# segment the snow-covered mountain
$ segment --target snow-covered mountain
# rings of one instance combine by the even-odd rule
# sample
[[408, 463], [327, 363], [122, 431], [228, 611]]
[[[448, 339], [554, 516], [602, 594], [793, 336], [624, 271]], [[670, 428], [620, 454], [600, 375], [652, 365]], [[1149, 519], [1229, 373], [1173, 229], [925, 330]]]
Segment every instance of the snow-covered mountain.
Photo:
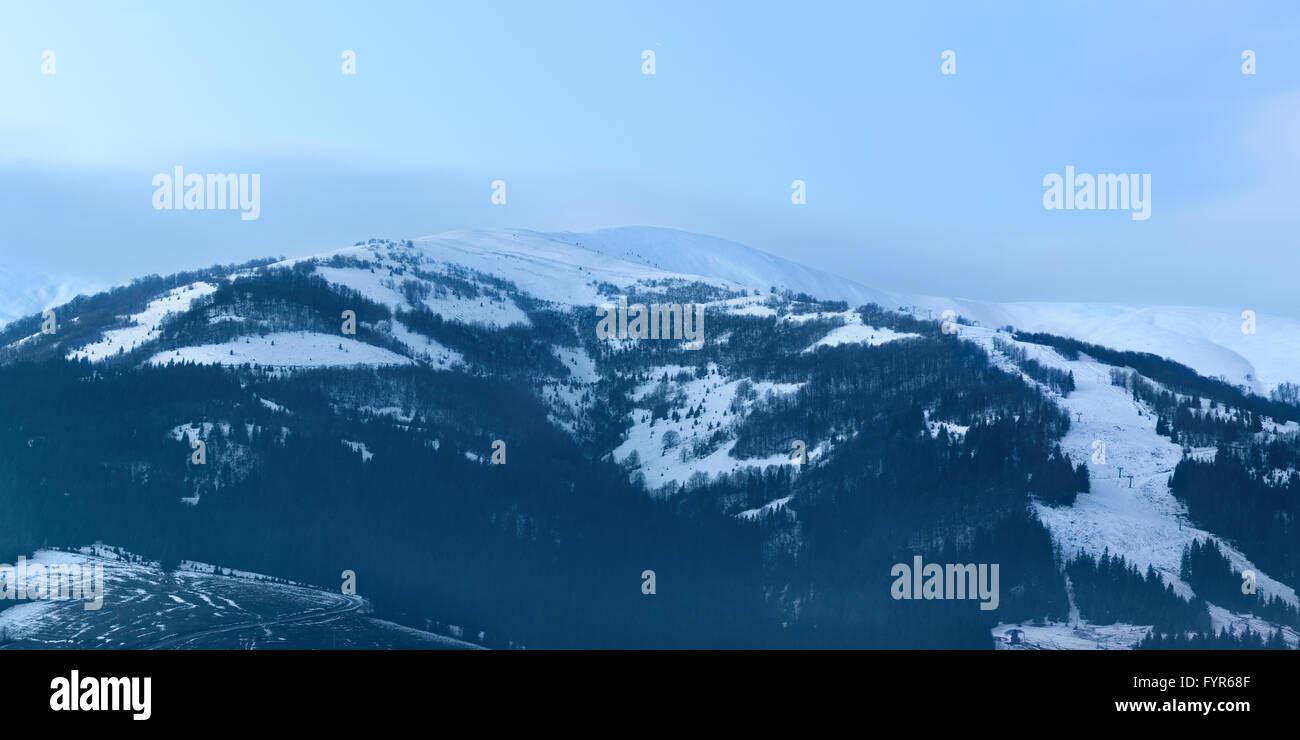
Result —
[[[1052, 333], [1122, 350], [1157, 353], [1188, 366], [1205, 376], [1219, 377], [1265, 396], [1281, 382], [1300, 382], [1300, 319], [1272, 314], [1255, 315], [1255, 334], [1243, 331], [1243, 308], [1052, 302], [1000, 302], [894, 292], [872, 287], [721, 238], [657, 227], [619, 227], [587, 232], [546, 233], [520, 229], [454, 231], [413, 240], [425, 259], [435, 263], [452, 264], [511, 281], [532, 296], [573, 306], [598, 303], [600, 282], [622, 287], [658, 279], [688, 279], [732, 289], [767, 294], [772, 287], [856, 306], [871, 303], [936, 319], [947, 309], [986, 327], [1012, 326], [1023, 331]], [[54, 282], [12, 264], [0, 267], [0, 325], [64, 302], [87, 288], [77, 280]], [[366, 293], [370, 288], [356, 275], [344, 282]], [[358, 255], [364, 247], [355, 245], [326, 255]]]
[[829, 300], [843, 300], [854, 306], [872, 302], [887, 308], [902, 308], [938, 318], [947, 309], [987, 327], [1013, 326], [1023, 331], [1052, 333], [1122, 350], [1156, 353], [1186, 365], [1209, 377], [1221, 377], [1265, 396], [1281, 382], [1300, 382], [1300, 319], [1264, 313], [1255, 316], [1255, 333], [1244, 332], [1243, 308], [1052, 302], [998, 302], [892, 292], [870, 287], [724, 239], [661, 228], [627, 227], [588, 232], [544, 235], [624, 260], [676, 272], [722, 279], [757, 290], [775, 286]]
[[[103, 537], [138, 551], [214, 559], [307, 582], [325, 582], [356, 561], [381, 569], [396, 552], [416, 566], [378, 587], [377, 599], [411, 620], [483, 619], [499, 644], [576, 645], [674, 644], [675, 629], [658, 634], [608, 581], [655, 564], [662, 572], [698, 574], [680, 618], [707, 597], [729, 616], [694, 628], [705, 646], [748, 633], [749, 645], [880, 646], [1002, 645], [1013, 628], [1045, 647], [1131, 646], [1156, 626], [1196, 630], [1249, 627], [1300, 643], [1297, 554], [1285, 534], [1290, 510], [1276, 491], [1300, 488], [1300, 408], [1247, 394], [1139, 352], [1153, 352], [1260, 393], [1297, 375], [1285, 343], [1255, 342], [1289, 330], [1281, 318], [1257, 316], [1258, 335], [1241, 334], [1239, 315], [1206, 309], [977, 302], [882, 292], [724, 240], [661, 229], [628, 228], [581, 234], [507, 230], [450, 232], [407, 241], [370, 240], [323, 254], [145, 280], [58, 306], [59, 332], [45, 336], [31, 315], [0, 329], [0, 411], [17, 420], [0, 435], [16, 453], [0, 465], [15, 491], [33, 491], [23, 535], [99, 532], [98, 519], [119, 523]], [[999, 613], [901, 611], [884, 591], [859, 591], [901, 556], [925, 549], [1003, 565], [1004, 602]], [[705, 345], [598, 338], [595, 306], [619, 301], [704, 305]], [[1073, 586], [1058, 555], [1118, 558], [1148, 582]], [[198, 521], [261, 522], [285, 529], [224, 538], [225, 531], [169, 533]], [[547, 594], [548, 619], [507, 618], [519, 588]], [[1259, 609], [1218, 588], [1243, 570], [1258, 578]], [[552, 627], [622, 609], [599, 639]], [[1254, 516], [1227, 515], [1198, 495], [1227, 485]], [[1185, 553], [1201, 542], [1213, 542], [1222, 564], [1188, 570]], [[183, 464], [202, 440], [211, 467]], [[966, 321], [954, 331], [938, 322], [948, 308]], [[284, 552], [265, 553], [265, 537], [285, 538]], [[1108, 593], [1144, 594], [1112, 609]], [[544, 573], [523, 566], [536, 561], [569, 564]], [[717, 597], [725, 582], [755, 589]], [[349, 546], [343, 563], [333, 561], [339, 537]], [[85, 451], [78, 466], [59, 465], [74, 450]], [[1252, 467], [1231, 467], [1234, 445]], [[1005, 326], [1067, 338], [1010, 333]]]

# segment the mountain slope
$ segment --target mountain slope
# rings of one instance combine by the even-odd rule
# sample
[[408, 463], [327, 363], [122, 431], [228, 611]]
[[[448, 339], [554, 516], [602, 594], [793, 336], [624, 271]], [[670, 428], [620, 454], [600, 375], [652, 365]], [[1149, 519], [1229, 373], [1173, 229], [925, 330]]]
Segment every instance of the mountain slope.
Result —
[[[520, 231], [454, 232], [408, 241], [371, 240], [314, 257], [267, 260], [145, 280], [58, 306], [59, 330], [47, 336], [31, 316], [0, 331], [0, 501], [14, 525], [0, 532], [0, 548], [78, 547], [98, 538], [166, 562], [201, 559], [309, 583], [336, 584], [340, 570], [355, 570], [383, 615], [410, 626], [453, 621], [495, 646], [786, 647], [992, 647], [1012, 625], [1046, 624], [1043, 644], [1132, 643], [1152, 629], [1182, 633], [1232, 625], [1266, 626], [1295, 643], [1300, 552], [1289, 535], [1300, 466], [1300, 408], [1249, 397], [1157, 358], [1088, 347], [1089, 357], [1058, 337], [1014, 335], [985, 326], [947, 327], [923, 311], [814, 297], [808, 291], [873, 301], [899, 300], [708, 237], [633, 228], [581, 235]], [[994, 615], [961, 600], [914, 606], [891, 598], [885, 574], [917, 555], [929, 562], [1001, 564], [1002, 592]], [[702, 305], [702, 341], [598, 338], [598, 305], [621, 302]], [[1064, 576], [1078, 556], [1117, 558], [1150, 578], [1107, 567], [1088, 589]], [[1004, 312], [967, 303], [988, 317], [1070, 321], [1082, 310]], [[1246, 603], [1225, 586], [1244, 568], [1258, 573], [1260, 600]], [[1188, 550], [1212, 541], [1224, 564], [1187, 569]], [[1204, 491], [1230, 490], [1251, 516], [1235, 517]], [[649, 570], [662, 576], [660, 597], [646, 602], [636, 575]], [[1098, 440], [1109, 446], [1110, 462], [1089, 457]], [[1214, 458], [1219, 467], [1187, 467], [1192, 455]], [[1111, 469], [1135, 475], [1132, 490]]]
[[[1024, 331], [1052, 333], [1118, 349], [1153, 352], [1184, 364], [1209, 377], [1220, 377], [1264, 396], [1283, 382], [1300, 383], [1300, 320], [1266, 313], [1256, 316], [1256, 334], [1242, 333], [1242, 309], [1142, 305], [1036, 302], [995, 302], [882, 291], [724, 239], [668, 229], [648, 227], [624, 227], [585, 232], [544, 233], [525, 230], [451, 231], [415, 240], [415, 245], [429, 262], [459, 266], [505, 279], [536, 298], [568, 305], [593, 305], [603, 300], [600, 283], [623, 287], [658, 279], [691, 279], [724, 288], [767, 294], [772, 287], [827, 300], [842, 300], [853, 306], [874, 303], [889, 308], [915, 309], [921, 315], [936, 319], [947, 309], [987, 327], [1013, 326]], [[79, 285], [75, 281], [52, 286], [13, 265], [0, 271], [0, 328], [17, 318], [66, 301]], [[323, 255], [356, 256], [365, 248], [356, 246]], [[367, 278], [352, 286], [368, 295]], [[442, 306], [444, 314], [457, 314], [455, 306]]]
[[[980, 345], [1008, 372], [1021, 372], [1009, 352], [1023, 352], [1026, 358], [1072, 375], [1076, 388], [1058, 401], [1072, 416], [1072, 425], [1060, 443], [1073, 459], [1090, 461], [1091, 490], [1068, 506], [1035, 505], [1036, 514], [1048, 526], [1065, 556], [1083, 552], [1096, 557], [1104, 553], [1120, 556], [1141, 570], [1152, 568], [1183, 597], [1191, 597], [1195, 592], [1183, 578], [1179, 561], [1185, 549], [1198, 540], [1216, 539], [1237, 572], [1255, 572], [1260, 592], [1294, 606], [1300, 603], [1293, 587], [1270, 577], [1242, 551], [1199, 526], [1189, 515], [1188, 508], [1170, 492], [1169, 479], [1184, 453], [1173, 440], [1157, 432], [1159, 413], [1112, 381], [1112, 367], [1084, 355], [1070, 360], [1050, 347], [1017, 341], [1007, 334], [982, 327], [961, 326], [957, 334]], [[1083, 630], [1087, 643], [1132, 646], [1145, 634], [1126, 624], [1115, 628]], [[1247, 615], [1210, 605], [1214, 630], [1251, 625], [1254, 630], [1261, 626]], [[1030, 630], [1035, 641], [1056, 641], [1077, 629], [1058, 625], [1048, 629], [1016, 624], [1017, 628]], [[1284, 637], [1291, 645], [1300, 642], [1300, 626], [1283, 626]], [[1214, 448], [1195, 451], [1198, 456], [1214, 455]], [[1004, 625], [997, 630], [1003, 634], [1010, 626]], [[1294, 422], [1285, 428], [1293, 435]]]
[[563, 233], [548, 235], [616, 258], [676, 272], [718, 278], [766, 292], [771, 285], [827, 300], [843, 300], [854, 306], [872, 302], [888, 308], [913, 307], [937, 319], [946, 309], [990, 327], [1010, 325], [1025, 331], [1053, 333], [1123, 350], [1153, 352], [1184, 364], [1209, 377], [1220, 377], [1265, 396], [1281, 382], [1300, 382], [1300, 319], [1271, 315], [1257, 315], [1257, 334], [1242, 333], [1242, 309], [1227, 308], [1039, 302], [994, 302], [882, 291], [724, 239], [661, 228], [623, 227], [584, 233]]

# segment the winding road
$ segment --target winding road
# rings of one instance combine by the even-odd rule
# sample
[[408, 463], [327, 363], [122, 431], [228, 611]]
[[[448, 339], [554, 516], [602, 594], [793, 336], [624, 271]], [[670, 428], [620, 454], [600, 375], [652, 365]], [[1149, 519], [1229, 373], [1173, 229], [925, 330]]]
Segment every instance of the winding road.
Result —
[[323, 594], [339, 600], [337, 605], [324, 609], [315, 609], [295, 613], [271, 619], [255, 620], [166, 636], [146, 648], [150, 650], [169, 649], [179, 649], [196, 640], [219, 634], [266, 628], [281, 625], [319, 620], [328, 621], [357, 610], [365, 603], [361, 597], [336, 594]]

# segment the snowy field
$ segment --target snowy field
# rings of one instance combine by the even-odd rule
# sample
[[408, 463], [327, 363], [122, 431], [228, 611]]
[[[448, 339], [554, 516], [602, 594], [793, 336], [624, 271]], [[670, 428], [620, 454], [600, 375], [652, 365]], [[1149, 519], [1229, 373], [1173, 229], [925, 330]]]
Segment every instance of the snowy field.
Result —
[[[702, 378], [695, 377], [679, 382], [675, 378], [688, 368], [673, 366], [658, 367], [649, 371], [652, 380], [639, 386], [632, 394], [633, 402], [644, 402], [655, 394], [669, 394], [671, 408], [679, 413], [679, 420], [660, 418], [652, 421], [649, 407], [636, 407], [631, 415], [632, 423], [625, 433], [625, 439], [613, 452], [614, 461], [629, 465], [629, 457], [639, 462], [633, 468], [644, 475], [646, 487], [651, 490], [686, 484], [693, 476], [701, 475], [707, 478], [748, 468], [764, 469], [770, 466], [792, 464], [788, 453], [777, 453], [765, 458], [739, 459], [730, 455], [736, 443], [729, 430], [769, 393], [783, 395], [796, 392], [802, 384], [750, 383], [752, 394], [747, 398], [737, 398], [743, 380], [726, 378], [718, 374], [717, 365], [709, 364], [709, 374]], [[725, 442], [711, 443], [711, 438], [717, 430], [727, 430]], [[694, 417], [685, 415], [691, 408], [700, 410]], [[666, 384], [660, 382], [666, 373], [670, 381]]]
[[147, 361], [151, 365], [165, 365], [172, 362], [193, 362], [199, 364], [240, 365], [249, 363], [266, 367], [299, 368], [366, 365], [371, 366], [402, 365], [414, 364], [411, 359], [382, 348], [337, 335], [309, 332], [279, 332], [260, 336], [246, 337], [222, 343], [179, 348], [157, 353]]

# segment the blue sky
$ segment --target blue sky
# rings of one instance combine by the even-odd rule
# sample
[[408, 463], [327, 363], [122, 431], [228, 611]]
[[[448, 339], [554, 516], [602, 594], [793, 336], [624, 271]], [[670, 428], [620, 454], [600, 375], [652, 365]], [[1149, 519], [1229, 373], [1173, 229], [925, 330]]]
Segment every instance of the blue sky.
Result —
[[[559, 2], [550, 3], [9, 3], [0, 26], [0, 250], [4, 260], [103, 283], [274, 254], [305, 255], [373, 236], [405, 238], [451, 229], [503, 226], [565, 231], [638, 224], [673, 227], [726, 237], [885, 289], [989, 299], [1187, 303], [1298, 314], [1300, 213], [1300, 7], [1293, 3], [951, 3]], [[155, 211], [150, 178], [179, 164], [188, 171], [261, 173], [261, 218], [248, 222], [229, 212]], [[1070, 165], [1080, 172], [1150, 173], [1153, 215], [1145, 222], [1118, 211], [1049, 211], [1042, 208], [1043, 177]], [[507, 181], [508, 205], [492, 206], [490, 182]], [[807, 205], [789, 203], [793, 179], [807, 182]], [[957, 75], [941, 75], [941, 52], [957, 54]], [[342, 50], [356, 51], [356, 75], [341, 74]], [[1256, 52], [1257, 75], [1242, 75], [1242, 50]], [[644, 49], [657, 52], [656, 75], [640, 73]], [[41, 75], [42, 51], [56, 52], [56, 75]]]

